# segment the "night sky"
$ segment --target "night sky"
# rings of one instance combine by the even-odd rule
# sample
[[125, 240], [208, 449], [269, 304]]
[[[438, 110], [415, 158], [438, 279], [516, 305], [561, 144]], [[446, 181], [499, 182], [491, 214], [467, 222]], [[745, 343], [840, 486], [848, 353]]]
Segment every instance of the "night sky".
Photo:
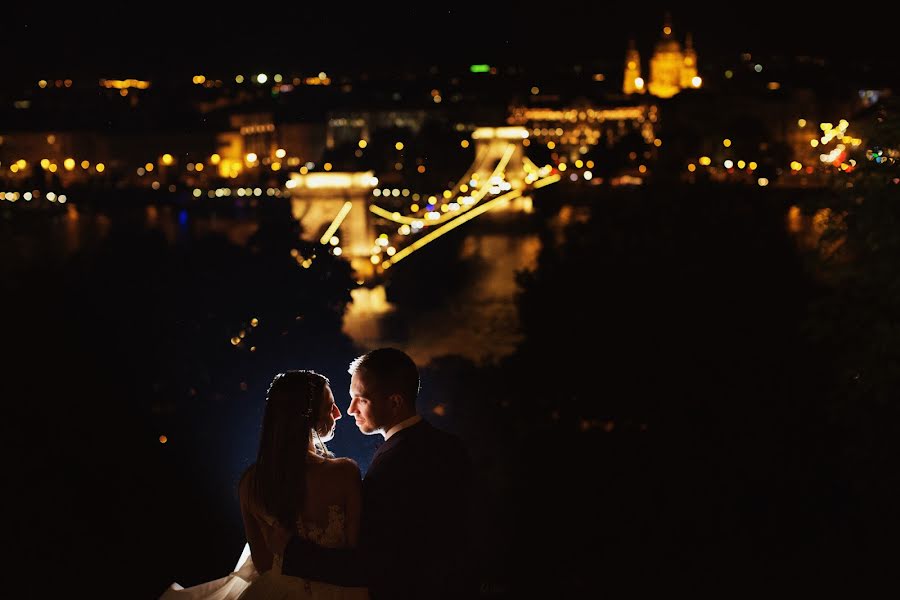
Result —
[[[21, 49], [6, 66], [12, 74], [29, 75], [36, 69], [71, 70], [93, 75], [95, 71], [135, 69], [156, 72], [203, 69], [356, 67], [474, 62], [517, 63], [550, 63], [621, 59], [629, 38], [636, 38], [639, 48], [649, 55], [650, 45], [658, 38], [666, 9], [643, 5], [639, 9], [591, 4], [566, 13], [547, 7], [517, 10], [505, 2], [489, 6], [438, 8], [411, 7], [386, 9], [383, 5], [344, 9], [267, 7], [254, 14], [226, 15], [224, 7], [168, 10], [151, 5], [127, 18], [97, 9], [54, 9], [47, 19], [47, 11], [15, 7], [0, 24], [5, 47]], [[892, 24], [875, 10], [849, 10], [843, 13], [776, 6], [724, 3], [711, 7], [680, 7], [671, 13], [676, 39], [691, 31], [702, 64], [704, 58], [732, 56], [745, 51], [774, 54], [807, 55], [884, 62], [889, 58], [886, 48]]]

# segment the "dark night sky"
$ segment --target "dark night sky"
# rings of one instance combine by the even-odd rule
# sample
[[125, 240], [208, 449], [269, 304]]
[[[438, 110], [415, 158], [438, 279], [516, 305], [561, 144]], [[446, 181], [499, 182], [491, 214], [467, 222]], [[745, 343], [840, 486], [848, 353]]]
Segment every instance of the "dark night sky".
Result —
[[[122, 69], [175, 70], [362, 66], [392, 64], [442, 64], [462, 62], [520, 63], [526, 61], [577, 61], [623, 58], [626, 40], [633, 36], [646, 54], [660, 31], [666, 8], [627, 2], [614, 9], [595, 3], [567, 13], [554, 11], [551, 3], [529, 11], [517, 3], [496, 3], [477, 7], [429, 8], [376, 4], [377, 8], [289, 9], [273, 6], [227, 18], [224, 6], [171, 10], [148, 4], [143, 15], [137, 7], [112, 12], [98, 8], [43, 11], [15, 7], [0, 24], [0, 33], [16, 60], [5, 61], [15, 75], [37, 76], [41, 70], [57, 69], [88, 73]], [[870, 10], [840, 13], [774, 6], [768, 8], [746, 2], [700, 8], [683, 6], [671, 11], [676, 38], [691, 30], [700, 57], [732, 56], [743, 51], [766, 53], [806, 54], [857, 59], [887, 52], [890, 24], [883, 14]]]

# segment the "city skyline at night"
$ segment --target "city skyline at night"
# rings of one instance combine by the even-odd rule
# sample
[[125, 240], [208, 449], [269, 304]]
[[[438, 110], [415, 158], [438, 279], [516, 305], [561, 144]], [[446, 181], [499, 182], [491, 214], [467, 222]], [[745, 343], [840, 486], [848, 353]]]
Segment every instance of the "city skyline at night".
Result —
[[[254, 460], [268, 386], [277, 372], [309, 368], [329, 377], [337, 406], [347, 413], [350, 360], [375, 347], [402, 347], [420, 369], [419, 414], [460, 437], [473, 458], [475, 569], [482, 600], [529, 597], [593, 597], [617, 589], [722, 582], [724, 592], [749, 579], [827, 582], [820, 573], [879, 568], [895, 557], [881, 547], [897, 540], [900, 355], [900, 232], [900, 110], [893, 21], [877, 10], [741, 4], [661, 8], [637, 3], [586, 6], [498, 4], [470, 7], [129, 6], [129, 17], [96, 7], [15, 7], [1, 15], [0, 40], [7, 53], [0, 84], [0, 296], [10, 300], [2, 343], [13, 390], [6, 399], [18, 549], [41, 583], [68, 589], [100, 573], [99, 595], [157, 597], [173, 580], [188, 586], [228, 574], [245, 542], [236, 483]], [[328, 447], [366, 472], [379, 442], [344, 417]], [[427, 513], [423, 528], [443, 517]]]

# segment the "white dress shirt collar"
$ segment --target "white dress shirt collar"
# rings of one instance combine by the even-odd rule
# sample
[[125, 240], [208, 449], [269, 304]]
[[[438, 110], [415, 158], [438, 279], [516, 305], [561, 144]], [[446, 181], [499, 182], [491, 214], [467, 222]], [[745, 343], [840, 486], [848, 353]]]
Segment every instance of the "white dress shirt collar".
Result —
[[385, 434], [385, 440], [389, 440], [391, 436], [404, 429], [414, 425], [421, 421], [422, 417], [419, 415], [415, 415], [398, 423], [389, 429]]

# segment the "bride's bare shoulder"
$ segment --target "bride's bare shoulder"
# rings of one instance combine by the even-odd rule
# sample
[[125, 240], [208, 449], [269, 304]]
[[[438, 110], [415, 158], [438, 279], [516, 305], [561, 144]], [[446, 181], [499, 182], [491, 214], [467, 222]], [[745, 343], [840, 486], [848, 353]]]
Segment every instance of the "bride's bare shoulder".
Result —
[[335, 457], [326, 459], [326, 462], [330, 468], [340, 471], [356, 469], [358, 472], [359, 468], [358, 465], [352, 458], [346, 457]]
[[337, 458], [331, 458], [326, 461], [328, 467], [336, 477], [343, 479], [360, 479], [360, 470], [358, 465], [353, 459], [345, 457], [339, 457]]

